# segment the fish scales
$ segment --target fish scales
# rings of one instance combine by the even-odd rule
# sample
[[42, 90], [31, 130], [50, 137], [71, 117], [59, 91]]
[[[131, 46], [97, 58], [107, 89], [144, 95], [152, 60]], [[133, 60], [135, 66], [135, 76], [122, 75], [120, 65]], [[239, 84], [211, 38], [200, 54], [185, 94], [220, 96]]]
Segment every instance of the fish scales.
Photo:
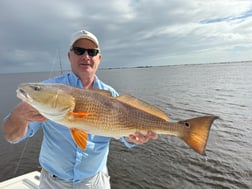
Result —
[[[93, 106], [86, 110], [91, 114], [86, 117], [85, 121], [90, 124], [94, 123], [96, 125], [102, 125], [105, 130], [104, 132], [111, 130], [114, 130], [120, 134], [121, 136], [126, 134], [128, 135], [133, 133], [137, 131], [144, 131], [146, 132], [152, 129], [153, 131], [153, 125], [155, 130], [161, 132], [161, 131], [166, 132], [172, 130], [169, 123], [156, 117], [128, 106], [125, 104], [120, 103], [115, 100], [110, 100], [108, 103], [107, 99], [102, 99], [105, 98], [101, 95], [94, 98], [96, 103], [89, 104], [88, 106]], [[108, 114], [104, 114], [105, 111]]]
[[183, 140], [193, 149], [200, 154], [204, 155], [211, 125], [217, 117], [212, 115], [204, 116], [176, 122], [170, 122], [167, 116], [163, 111], [136, 98], [128, 95], [124, 95], [117, 97], [112, 97], [108, 91], [93, 89], [81, 89], [61, 84], [23, 83], [25, 84], [20, 84], [17, 90], [17, 97], [18, 97], [32, 106], [40, 112], [44, 116], [49, 119], [65, 126], [69, 128], [72, 135], [73, 139], [80, 148], [84, 150], [88, 139], [87, 133], [104, 136], [118, 138], [132, 134], [138, 131], [144, 134], [149, 131], [155, 132], [158, 134], [163, 134], [177, 136]]
[[[74, 111], [85, 111], [89, 113], [84, 120], [80, 120], [88, 124], [96, 125], [101, 127], [101, 129], [104, 129], [104, 134], [110, 130], [115, 130], [120, 134], [121, 131], [123, 135], [127, 130], [126, 134], [131, 134], [137, 131], [147, 131], [152, 130], [154, 125], [156, 130], [167, 131], [174, 130], [167, 126], [167, 122], [156, 117], [128, 106], [127, 104], [123, 104], [119, 102], [114, 99], [108, 100], [108, 97], [100, 94], [94, 93], [84, 93], [79, 90], [73, 93], [74, 99], [75, 97], [76, 105]], [[93, 102], [95, 103], [88, 103]]]

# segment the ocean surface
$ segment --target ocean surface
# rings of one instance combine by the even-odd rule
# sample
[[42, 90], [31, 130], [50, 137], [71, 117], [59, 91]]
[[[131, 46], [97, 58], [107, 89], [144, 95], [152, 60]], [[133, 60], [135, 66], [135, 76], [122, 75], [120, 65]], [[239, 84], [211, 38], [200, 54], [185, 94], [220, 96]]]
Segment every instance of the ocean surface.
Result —
[[[185, 188], [200, 189], [204, 188], [225, 189], [243, 189], [252, 188], [252, 66], [252, 62], [235, 63], [169, 66], [160, 67], [117, 69], [99, 70], [98, 75], [102, 80], [111, 85], [122, 94], [127, 93], [150, 103], [165, 111], [172, 121], [176, 121], [209, 114], [218, 116], [211, 129], [206, 150], [207, 157], [199, 155], [192, 150], [182, 141], [175, 137], [161, 136], [156, 140], [150, 141], [146, 144], [129, 149], [120, 142], [113, 139], [111, 143], [108, 165], [111, 181], [112, 189], [153, 189], [166, 188], [170, 189]], [[41, 170], [38, 161], [42, 132], [37, 133], [34, 137], [20, 144], [8, 144], [4, 139], [1, 130], [0, 137], [0, 181], [35, 170]], [[40, 81], [59, 73], [20, 73], [16, 74], [0, 74], [0, 114], [2, 119], [18, 101], [15, 91], [19, 83]]]

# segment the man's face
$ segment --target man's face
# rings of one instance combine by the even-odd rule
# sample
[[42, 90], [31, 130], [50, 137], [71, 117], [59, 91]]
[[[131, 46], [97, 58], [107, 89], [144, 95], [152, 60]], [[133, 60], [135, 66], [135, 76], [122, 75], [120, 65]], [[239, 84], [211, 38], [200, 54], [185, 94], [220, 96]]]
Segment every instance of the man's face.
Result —
[[[98, 54], [94, 56], [90, 56], [87, 51], [83, 52], [85, 53], [81, 55], [75, 53], [74, 50], [72, 50], [68, 52], [68, 57], [71, 64], [72, 71], [78, 76], [82, 78], [83, 77], [93, 77], [95, 74], [97, 70], [101, 60], [101, 55], [99, 52]], [[78, 48], [76, 47], [87, 49], [97, 49], [97, 48], [96, 44], [91, 41], [87, 39], [80, 39], [74, 43], [73, 46], [73, 47]]]

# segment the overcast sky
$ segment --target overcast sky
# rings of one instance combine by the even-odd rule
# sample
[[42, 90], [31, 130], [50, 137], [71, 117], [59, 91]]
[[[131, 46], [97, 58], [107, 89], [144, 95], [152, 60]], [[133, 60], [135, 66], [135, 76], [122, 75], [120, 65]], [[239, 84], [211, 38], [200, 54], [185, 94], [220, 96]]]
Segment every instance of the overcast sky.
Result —
[[70, 0], [45, 0], [41, 1], [29, 0], [0, 0], [0, 73], [36, 71], [55, 71], [60, 69], [60, 60], [64, 69], [69, 69], [67, 54], [72, 33], [84, 28], [95, 34], [99, 40], [103, 56], [101, 67], [104, 68], [146, 66], [224, 62], [252, 60], [252, 0], [213, 0], [209, 1], [201, 0]]

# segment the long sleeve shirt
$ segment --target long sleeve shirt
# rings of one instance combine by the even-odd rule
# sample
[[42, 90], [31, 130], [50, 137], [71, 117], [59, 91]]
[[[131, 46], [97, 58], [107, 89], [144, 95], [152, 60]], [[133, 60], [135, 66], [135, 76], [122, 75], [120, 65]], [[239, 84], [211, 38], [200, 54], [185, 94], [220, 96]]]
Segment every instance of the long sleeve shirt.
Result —
[[[91, 177], [95, 175], [100, 171], [106, 167], [109, 149], [110, 138], [96, 135], [88, 134], [89, 138], [88, 137], [87, 147], [85, 150], [81, 150], [75, 143], [72, 138], [69, 128], [49, 120], [45, 120], [47, 121], [41, 123], [37, 122], [33, 122], [29, 123], [28, 130], [26, 134], [19, 142], [24, 140], [28, 137], [32, 137], [41, 127], [43, 130], [43, 138], [39, 157], [39, 161], [42, 167], [52, 174], [62, 179], [76, 183], [84, 179]], [[83, 88], [82, 82], [80, 80], [72, 71], [68, 73], [43, 81], [45, 83], [60, 83], [68, 85], [79, 88]], [[99, 80], [97, 76], [96, 76], [93, 84], [93, 88], [96, 88], [110, 91], [114, 97], [119, 95], [113, 88]], [[127, 147], [131, 147], [135, 145], [129, 144], [123, 136], [120, 140], [124, 142]]]

